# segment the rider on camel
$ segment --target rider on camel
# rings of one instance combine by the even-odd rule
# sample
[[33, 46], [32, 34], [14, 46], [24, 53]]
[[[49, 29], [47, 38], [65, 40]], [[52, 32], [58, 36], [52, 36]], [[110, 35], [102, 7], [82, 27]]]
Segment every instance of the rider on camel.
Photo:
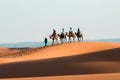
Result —
[[56, 31], [57, 30], [53, 29], [53, 33], [52, 36], [56, 36]]
[[64, 33], [64, 28], [62, 28], [62, 33]]
[[64, 28], [62, 28], [62, 30], [61, 35], [64, 36]]
[[77, 33], [79, 36], [81, 32], [80, 33], [80, 28], [78, 28]]
[[70, 27], [69, 34], [72, 34], [73, 33], [72, 28], [73, 27]]

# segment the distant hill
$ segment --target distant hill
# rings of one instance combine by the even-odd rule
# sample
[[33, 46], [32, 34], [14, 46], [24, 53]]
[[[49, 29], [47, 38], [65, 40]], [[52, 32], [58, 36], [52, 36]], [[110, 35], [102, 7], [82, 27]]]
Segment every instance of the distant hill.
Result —
[[[37, 47], [44, 46], [44, 42], [19, 42], [17, 43], [1, 43], [0, 46], [1, 47], [16, 48], [27, 47]], [[84, 40], [87, 41], [92, 41], [105, 42], [116, 42], [120, 43], [120, 39], [99, 39], [95, 40]], [[47, 44], [50, 45], [52, 43], [50, 42]]]
[[[1, 43], [0, 46], [1, 47], [16, 48], [27, 47], [37, 47], [44, 46], [44, 42], [19, 42], [17, 43]], [[49, 43], [50, 45], [50, 42]]]
[[94, 40], [85, 40], [88, 41], [94, 41], [107, 42], [116, 42], [120, 43], [120, 39], [98, 39]]

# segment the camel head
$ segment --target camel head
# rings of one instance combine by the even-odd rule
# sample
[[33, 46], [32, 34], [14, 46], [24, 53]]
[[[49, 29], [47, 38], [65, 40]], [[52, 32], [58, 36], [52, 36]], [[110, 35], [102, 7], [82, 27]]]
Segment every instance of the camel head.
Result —
[[50, 39], [52, 39], [52, 36], [49, 36]]
[[60, 37], [60, 34], [57, 34], [58, 37]]

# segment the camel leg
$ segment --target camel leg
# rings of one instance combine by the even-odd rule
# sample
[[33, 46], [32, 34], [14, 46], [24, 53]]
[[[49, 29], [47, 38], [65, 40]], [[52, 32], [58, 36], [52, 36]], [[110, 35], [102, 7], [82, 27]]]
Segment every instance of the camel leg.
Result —
[[78, 42], [80, 42], [80, 38], [78, 36]]
[[80, 37], [80, 42], [82, 42], [82, 37]]
[[80, 42], [82, 42], [82, 37], [80, 37]]
[[62, 42], [62, 39], [60, 37], [60, 42]]
[[75, 38], [73, 36], [73, 42], [75, 42]]
[[71, 42], [71, 37], [69, 37], [69, 42]]
[[65, 41], [63, 37], [62, 39], [62, 43], [66, 42]]
[[54, 38], [52, 41], [52, 46], [54, 43]]
[[61, 37], [61, 43], [63, 43], [63, 39]]
[[65, 38], [63, 38], [63, 43], [65, 43]]
[[82, 43], [83, 41], [83, 35], [82, 37]]
[[62, 39], [60, 39], [60, 43], [62, 43]]
[[62, 43], [64, 43], [64, 38], [62, 38]]
[[72, 42], [71, 36], [70, 38], [70, 42]]
[[81, 41], [82, 43], [83, 41], [83, 37], [82, 35], [80, 39]]
[[60, 43], [64, 43], [65, 39], [64, 41], [64, 38], [62, 38], [62, 42]]
[[52, 46], [53, 44], [53, 39], [52, 41]]
[[67, 42], [67, 38], [65, 36], [65, 42]]
[[79, 41], [79, 37], [77, 37], [78, 43]]
[[75, 42], [75, 37], [73, 37], [73, 42]]
[[78, 37], [80, 38], [80, 42], [83, 42], [83, 36]]
[[58, 38], [56, 38], [56, 41], [58, 45]]
[[68, 42], [67, 41], [66, 36], [64, 39], [64, 43]]

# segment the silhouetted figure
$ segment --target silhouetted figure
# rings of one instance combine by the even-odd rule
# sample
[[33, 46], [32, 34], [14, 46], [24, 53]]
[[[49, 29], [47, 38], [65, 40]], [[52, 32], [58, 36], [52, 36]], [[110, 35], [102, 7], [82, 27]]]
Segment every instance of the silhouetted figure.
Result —
[[80, 28], [78, 28], [77, 32], [75, 32], [76, 37], [77, 35], [78, 42], [82, 42], [81, 41], [83, 42], [83, 35], [80, 30]]
[[72, 28], [73, 27], [70, 27], [69, 34], [73, 33]]
[[48, 37], [51, 39], [52, 39], [52, 44], [56, 43], [55, 42], [54, 43], [55, 39], [58, 44], [58, 37], [55, 29], [53, 29], [53, 34]]
[[53, 29], [53, 33], [52, 36], [56, 36], [56, 31], [57, 30]]
[[80, 28], [78, 28], [77, 33], [77, 35], [80, 35]]
[[62, 31], [61, 36], [64, 37], [64, 28], [62, 28]]
[[75, 35], [72, 30], [72, 27], [70, 27], [69, 33], [66, 33], [66, 34], [69, 38], [69, 42], [72, 42], [71, 38], [73, 38], [73, 41], [75, 41]]
[[46, 47], [48, 43], [48, 39], [45, 37], [44, 41], [45, 45]]
[[62, 33], [64, 33], [64, 28], [62, 28]]
[[70, 27], [69, 34], [69, 36], [72, 36], [73, 34], [72, 27]]

